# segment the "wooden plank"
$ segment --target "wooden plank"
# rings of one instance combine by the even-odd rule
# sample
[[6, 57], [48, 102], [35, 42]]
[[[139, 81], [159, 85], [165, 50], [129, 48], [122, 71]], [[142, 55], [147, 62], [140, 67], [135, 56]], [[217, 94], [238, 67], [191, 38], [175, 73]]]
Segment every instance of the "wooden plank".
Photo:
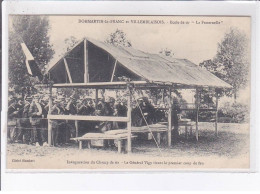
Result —
[[[48, 145], [51, 146], [52, 144], [52, 126], [51, 121], [52, 120], [48, 119]], [[50, 85], [49, 90], [49, 109], [48, 113], [49, 115], [51, 114], [52, 102], [52, 88]]]
[[64, 62], [66, 71], [69, 79], [70, 83], [74, 83], [72, 81], [72, 79], [69, 69], [66, 58], [64, 58]]
[[88, 64], [89, 66], [88, 61], [88, 46], [87, 41], [88, 40], [84, 39], [84, 83], [88, 83], [89, 81], [89, 69]]
[[59, 120], [77, 120], [94, 121], [113, 121], [124, 122], [128, 122], [129, 120], [129, 118], [127, 117], [122, 117], [106, 116], [94, 116], [78, 115], [52, 115], [48, 114], [47, 117], [48, 119]]
[[218, 137], [218, 94], [217, 93], [215, 94], [216, 98], [216, 105], [215, 120], [215, 136]]
[[116, 59], [114, 66], [111, 78], [111, 82], [113, 82], [113, 77], [114, 79], [115, 70], [117, 65], [117, 61]]
[[132, 141], [131, 136], [132, 138], [131, 126], [132, 128], [131, 123], [132, 123], [131, 120], [131, 111], [132, 113], [131, 106], [131, 99], [132, 101], [131, 96], [132, 98], [131, 90], [128, 84], [127, 89], [127, 94], [128, 92], [127, 101], [127, 109], [128, 107], [127, 114], [128, 121], [127, 124], [128, 135], [127, 142], [127, 149], [129, 154], [132, 150], [132, 144], [131, 139]]

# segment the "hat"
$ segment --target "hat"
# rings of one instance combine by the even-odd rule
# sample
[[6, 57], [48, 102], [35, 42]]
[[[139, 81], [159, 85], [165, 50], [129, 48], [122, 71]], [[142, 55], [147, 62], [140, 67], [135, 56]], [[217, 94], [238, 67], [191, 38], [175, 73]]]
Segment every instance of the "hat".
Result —
[[72, 95], [68, 98], [75, 100], [76, 99], [74, 95]]

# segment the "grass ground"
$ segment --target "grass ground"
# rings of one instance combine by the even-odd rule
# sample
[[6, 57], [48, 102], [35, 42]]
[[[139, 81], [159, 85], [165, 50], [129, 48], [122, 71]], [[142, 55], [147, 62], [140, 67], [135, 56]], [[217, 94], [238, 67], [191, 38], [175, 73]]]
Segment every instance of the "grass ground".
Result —
[[[174, 142], [172, 148], [162, 145], [160, 147], [161, 153], [158, 149], [154, 141], [153, 140], [147, 141], [133, 141], [133, 153], [131, 153], [131, 159], [150, 159], [163, 157], [164, 158], [199, 158], [213, 158], [222, 160], [236, 159], [247, 157], [249, 161], [250, 142], [249, 127], [247, 124], [242, 124], [220, 123], [218, 137], [215, 137], [214, 132], [214, 125], [211, 123], [200, 123], [199, 128], [200, 128], [199, 141], [197, 142], [194, 136], [185, 139], [181, 134], [180, 141]], [[128, 158], [127, 154], [118, 154], [115, 148], [108, 149], [98, 148], [78, 150], [78, 144], [73, 144], [62, 147], [35, 147], [30, 145], [20, 144], [7, 144], [7, 158], [12, 159], [21, 157], [24, 158], [36, 158], [41, 160], [41, 162], [45, 160], [68, 159], [90, 159], [99, 156], [105, 158]]]

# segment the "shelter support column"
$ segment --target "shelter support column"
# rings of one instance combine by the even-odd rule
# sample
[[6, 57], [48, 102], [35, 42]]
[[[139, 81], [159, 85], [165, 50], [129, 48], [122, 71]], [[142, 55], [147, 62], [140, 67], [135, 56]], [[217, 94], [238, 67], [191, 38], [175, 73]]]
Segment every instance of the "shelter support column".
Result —
[[169, 105], [167, 106], [169, 106], [168, 111], [168, 135], [167, 133], [168, 141], [168, 147], [171, 147], [172, 141], [171, 143], [172, 137], [171, 138], [172, 134], [171, 136], [172, 128], [172, 101], [171, 92], [171, 88], [169, 88], [169, 103], [168, 101]]
[[216, 91], [215, 90], [216, 104], [215, 119], [215, 136], [218, 137], [218, 95]]
[[127, 88], [127, 119], [128, 117], [127, 128], [128, 132], [127, 135], [128, 133], [127, 138], [127, 147], [128, 153], [132, 152], [132, 144], [131, 139], [132, 141], [131, 135], [132, 137], [131, 127], [132, 123], [131, 118], [131, 111], [132, 113], [131, 106], [132, 96], [130, 95], [132, 95], [130, 86], [128, 83]]
[[95, 109], [97, 109], [98, 101], [98, 89], [96, 89], [95, 98]]
[[[48, 145], [51, 146], [53, 142], [52, 139], [52, 126], [51, 121], [52, 120], [48, 119]], [[50, 86], [49, 89], [49, 107], [48, 114], [50, 115], [51, 113], [52, 103], [53, 105], [52, 100], [52, 86]]]
[[198, 142], [199, 134], [198, 124], [199, 120], [199, 111], [200, 97], [200, 92], [198, 88], [196, 88], [196, 134], [195, 132], [196, 136], [196, 139]]
[[89, 81], [89, 69], [88, 64], [89, 66], [88, 61], [88, 44], [86, 39], [84, 39], [84, 83], [88, 83]]

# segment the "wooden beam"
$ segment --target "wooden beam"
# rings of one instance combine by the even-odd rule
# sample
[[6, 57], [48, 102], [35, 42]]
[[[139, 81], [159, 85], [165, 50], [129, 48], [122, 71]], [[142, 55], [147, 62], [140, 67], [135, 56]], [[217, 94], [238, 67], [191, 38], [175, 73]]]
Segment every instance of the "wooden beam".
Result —
[[[119, 81], [121, 82], [99, 82], [83, 83], [68, 83], [54, 84], [53, 87], [93, 87], [91, 88], [106, 86], [104, 87], [109, 86], [125, 86], [125, 87], [127, 86], [127, 82]], [[131, 83], [135, 84], [136, 85], [143, 84], [147, 84], [147, 82], [145, 81], [132, 81]]]
[[111, 83], [113, 80], [114, 76], [117, 63], [117, 61], [116, 59], [114, 66], [111, 78]]
[[94, 121], [111, 121], [124, 122], [128, 122], [129, 120], [129, 118], [127, 117], [123, 117], [107, 116], [93, 116], [77, 115], [52, 115], [48, 114], [47, 117], [48, 119], [59, 120], [77, 120]]
[[[51, 121], [52, 120], [48, 119], [48, 145], [51, 146], [52, 144], [52, 126]], [[49, 116], [51, 114], [52, 102], [52, 88], [50, 85], [49, 90], [49, 108], [48, 112]]]
[[133, 139], [131, 139], [132, 135], [131, 126], [132, 128], [131, 124], [132, 126], [131, 117], [131, 111], [132, 113], [131, 106], [132, 96], [130, 87], [129, 86], [128, 84], [127, 89], [127, 94], [128, 92], [127, 99], [127, 120], [128, 118], [127, 127], [128, 132], [127, 141], [127, 147], [128, 153], [132, 152], [132, 144], [131, 140]]
[[215, 120], [215, 136], [218, 137], [218, 96], [217, 92], [215, 93], [216, 99], [216, 105]]
[[66, 58], [64, 58], [64, 62], [66, 70], [70, 83], [74, 83], [72, 81], [72, 79], [69, 69]]
[[169, 105], [168, 112], [168, 134], [167, 132], [168, 140], [168, 147], [171, 147], [172, 141], [171, 143], [172, 136], [171, 138], [172, 134], [171, 136], [172, 128], [172, 104], [171, 91], [171, 87], [169, 88], [169, 92], [168, 96], [169, 94], [169, 98], [168, 107]]
[[89, 66], [88, 61], [88, 46], [87, 41], [88, 40], [84, 39], [84, 83], [88, 83], [89, 81], [89, 69], [88, 64]]

